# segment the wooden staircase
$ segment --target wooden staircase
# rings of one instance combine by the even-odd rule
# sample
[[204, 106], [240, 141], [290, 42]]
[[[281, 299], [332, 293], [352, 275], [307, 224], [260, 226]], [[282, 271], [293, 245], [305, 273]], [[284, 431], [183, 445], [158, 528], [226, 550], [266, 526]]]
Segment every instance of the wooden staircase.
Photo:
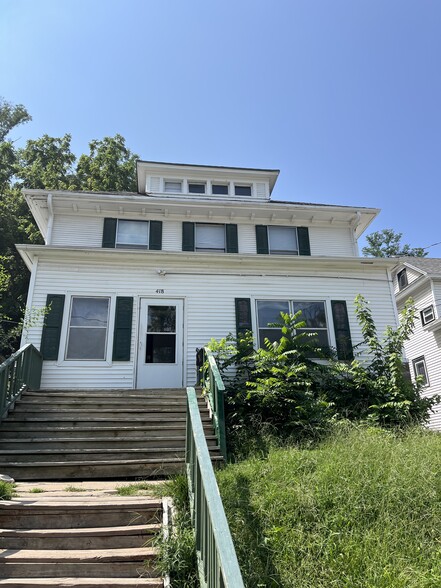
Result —
[[61, 497], [46, 497], [40, 494], [36, 500], [30, 497], [0, 502], [0, 587], [18, 588], [46, 586], [53, 587], [79, 586], [83, 588], [101, 586], [112, 588], [122, 587], [131, 588], [139, 587], [164, 588], [164, 582], [155, 568], [156, 549], [152, 545], [153, 536], [161, 530], [162, 518], [162, 501], [145, 497], [91, 496], [70, 496], [66, 493]]
[[[183, 470], [185, 453], [186, 407], [186, 395], [183, 389], [145, 390], [51, 391], [25, 392], [17, 402], [14, 409], [0, 425], [0, 472], [7, 474], [18, 480], [34, 480], [113, 479], [135, 477], [139, 479], [168, 475]], [[199, 405], [205, 433], [213, 462], [222, 460], [204, 399], [200, 397]]]

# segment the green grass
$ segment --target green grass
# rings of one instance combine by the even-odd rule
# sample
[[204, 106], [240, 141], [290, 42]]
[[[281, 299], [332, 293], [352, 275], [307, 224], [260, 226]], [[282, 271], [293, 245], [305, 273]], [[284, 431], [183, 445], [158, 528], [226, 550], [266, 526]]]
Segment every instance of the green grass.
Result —
[[66, 492], [74, 492], [72, 493], [79, 492], [86, 492], [87, 490], [88, 489], [72, 486], [68, 486], [64, 488], [65, 493]]
[[147, 482], [139, 482], [122, 486], [116, 487], [116, 493], [121, 496], [130, 496], [135, 495], [142, 494], [147, 492], [154, 496], [162, 495], [160, 490], [158, 488], [159, 485], [152, 484]]
[[29, 490], [30, 493], [43, 493], [46, 491], [38, 487], [34, 487]]
[[268, 454], [228, 466], [218, 473], [219, 486], [247, 587], [322, 588], [439, 588], [441, 584], [441, 435], [419, 430], [399, 435], [378, 429], [349, 427], [341, 430], [319, 446], [311, 449], [287, 448], [270, 448]]
[[11, 500], [16, 493], [15, 490], [15, 484], [10, 482], [0, 481], [0, 500]]

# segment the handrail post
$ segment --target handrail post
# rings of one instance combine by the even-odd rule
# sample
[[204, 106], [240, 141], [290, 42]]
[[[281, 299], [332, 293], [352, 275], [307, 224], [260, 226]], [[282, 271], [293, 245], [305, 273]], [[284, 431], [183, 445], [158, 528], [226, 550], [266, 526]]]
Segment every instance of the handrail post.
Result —
[[[211, 351], [205, 347], [204, 350], [204, 366], [206, 366], [203, 371], [204, 375], [203, 385], [206, 390], [208, 400], [212, 414], [214, 427], [218, 440], [221, 453], [226, 461], [227, 457], [226, 431], [224, 401], [225, 387], [214, 357]], [[208, 391], [206, 384], [208, 379]], [[205, 375], [205, 371], [209, 372]]]

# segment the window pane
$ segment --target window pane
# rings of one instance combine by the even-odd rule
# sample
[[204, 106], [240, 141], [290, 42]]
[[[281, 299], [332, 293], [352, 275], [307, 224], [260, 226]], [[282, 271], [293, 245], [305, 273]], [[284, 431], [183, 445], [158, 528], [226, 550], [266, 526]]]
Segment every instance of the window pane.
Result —
[[267, 338], [272, 342], [278, 341], [282, 338], [282, 333], [281, 329], [259, 329], [259, 339], [260, 347], [265, 347], [264, 342], [265, 338]]
[[179, 182], [165, 181], [164, 186], [164, 191], [167, 192], [181, 192], [182, 190], [182, 182]]
[[140, 221], [118, 220], [116, 244], [121, 244], [143, 246], [148, 247], [148, 221]]
[[205, 184], [191, 183], [188, 184], [189, 193], [205, 194]]
[[105, 349], [107, 329], [103, 328], [92, 328], [72, 327], [69, 331], [69, 337], [66, 358], [69, 359], [77, 359], [81, 360], [85, 359], [92, 360], [94, 359], [101, 360], [105, 359]]
[[176, 332], [176, 306], [148, 306], [148, 316], [147, 331], [157, 333]]
[[298, 252], [297, 235], [296, 227], [282, 227], [268, 226], [269, 246], [271, 253], [286, 253], [286, 254]]
[[196, 250], [216, 250], [225, 251], [225, 225], [213, 224], [202, 224], [198, 223], [196, 226]]
[[72, 299], [72, 305], [70, 326], [95, 327], [107, 327], [108, 315], [108, 308], [109, 300], [106, 298], [87, 298], [77, 297]]
[[305, 342], [309, 342], [311, 344], [317, 344], [320, 348], [325, 348], [329, 347], [329, 342], [327, 330], [320, 330], [314, 331], [314, 329], [297, 329], [297, 334], [304, 332], [307, 333], [315, 333], [314, 337], [305, 338]]
[[251, 196], [251, 186], [243, 186], [235, 185], [235, 195]]
[[260, 327], [266, 327], [270, 323], [280, 323], [281, 321], [280, 312], [289, 313], [289, 306], [288, 301], [258, 301], [258, 323]]
[[294, 314], [300, 310], [303, 312], [300, 319], [306, 322], [307, 327], [327, 328], [325, 309], [323, 302], [306, 302], [293, 301], [293, 312]]
[[176, 334], [147, 334], [146, 349], [146, 363], [175, 363]]
[[228, 185], [216, 184], [212, 184], [212, 192], [213, 194], [228, 195], [229, 192]]

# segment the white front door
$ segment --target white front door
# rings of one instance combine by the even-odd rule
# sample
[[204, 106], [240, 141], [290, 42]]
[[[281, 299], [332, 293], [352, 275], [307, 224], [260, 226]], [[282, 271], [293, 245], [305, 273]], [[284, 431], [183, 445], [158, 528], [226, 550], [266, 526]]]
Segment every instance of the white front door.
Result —
[[140, 305], [140, 316], [137, 373], [137, 388], [177, 388], [183, 386], [183, 300], [161, 299], [148, 299], [142, 298]]

